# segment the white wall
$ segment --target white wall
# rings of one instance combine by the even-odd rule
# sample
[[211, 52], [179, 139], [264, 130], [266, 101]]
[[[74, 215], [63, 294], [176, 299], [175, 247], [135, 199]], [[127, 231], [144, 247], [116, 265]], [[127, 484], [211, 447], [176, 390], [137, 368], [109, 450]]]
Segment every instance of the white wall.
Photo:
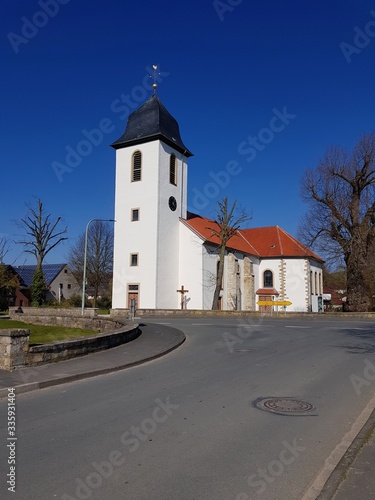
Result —
[[[114, 257], [113, 308], [127, 308], [128, 284], [139, 284], [139, 299], [138, 308], [178, 308], [179, 298], [176, 292], [179, 286], [179, 218], [181, 214], [186, 215], [187, 164], [182, 162], [182, 155], [159, 140], [119, 149], [116, 153], [115, 226]], [[141, 181], [131, 182], [132, 158], [135, 151], [142, 151], [142, 168]], [[169, 183], [170, 156], [173, 152], [177, 160], [177, 186]], [[177, 199], [177, 211], [171, 211], [168, 203], [170, 195]], [[139, 220], [131, 222], [131, 208], [139, 208]], [[130, 257], [131, 253], [138, 254], [138, 266], [130, 266]]]
[[[310, 261], [304, 258], [284, 258], [283, 265], [285, 281], [285, 290], [284, 297], [281, 296], [282, 289], [280, 269], [281, 271], [281, 259], [262, 259], [258, 270], [259, 288], [263, 288], [263, 275], [264, 271], [269, 269], [273, 272], [274, 280], [274, 288], [280, 293], [279, 300], [284, 299], [293, 303], [285, 310], [292, 312], [309, 312], [310, 308], [314, 312], [318, 312], [318, 300], [317, 295], [310, 295], [310, 270], [320, 274], [322, 284], [322, 271], [321, 264], [315, 261]], [[283, 310], [280, 306], [279, 310]]]
[[[178, 290], [181, 286], [190, 291], [185, 295], [187, 309], [200, 309], [204, 308], [203, 303], [203, 280], [203, 255], [204, 249], [202, 239], [187, 227], [184, 222], [180, 221], [180, 251], [179, 274]], [[178, 298], [178, 308], [180, 308], [181, 298], [181, 294], [175, 293]]]
[[[140, 145], [116, 150], [115, 230], [114, 235], [114, 272], [112, 308], [127, 308], [127, 283], [140, 284], [140, 299], [139, 308], [155, 307], [156, 271], [156, 251], [157, 233], [158, 199], [157, 194], [158, 176], [159, 140]], [[132, 154], [138, 150], [142, 152], [142, 180], [138, 182], [131, 182], [131, 176]], [[130, 253], [139, 253], [139, 267], [130, 266]], [[140, 208], [140, 217], [138, 222], [131, 222], [131, 208]]]
[[[186, 183], [185, 174], [182, 173], [182, 168], [181, 155], [175, 150], [162, 142], [159, 141], [159, 171], [156, 189], [159, 193], [157, 223], [156, 286], [156, 298], [155, 307], [159, 309], [168, 308], [180, 308], [180, 295], [176, 291], [182, 285], [179, 283], [180, 253], [179, 249], [180, 231], [180, 213], [186, 213], [186, 195], [183, 193], [186, 188]], [[175, 153], [177, 165], [177, 185], [173, 185], [169, 181], [170, 165], [170, 155]], [[171, 195], [177, 200], [177, 209], [174, 211], [170, 210], [168, 202]]]

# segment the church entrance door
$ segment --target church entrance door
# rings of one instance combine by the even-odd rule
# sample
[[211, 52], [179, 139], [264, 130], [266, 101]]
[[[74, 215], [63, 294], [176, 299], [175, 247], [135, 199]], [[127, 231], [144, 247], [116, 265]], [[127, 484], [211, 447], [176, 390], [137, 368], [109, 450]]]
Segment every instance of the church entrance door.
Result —
[[[263, 313], [268, 313], [272, 312], [273, 308], [273, 306], [271, 305], [260, 305], [259, 307], [259, 311]], [[271, 301], [273, 300], [273, 296], [267, 295], [260, 295], [258, 300], [261, 301]]]
[[137, 310], [139, 303], [139, 285], [128, 285], [128, 293], [127, 302], [128, 302], [127, 306], [130, 310], [132, 300], [135, 300], [135, 307]]

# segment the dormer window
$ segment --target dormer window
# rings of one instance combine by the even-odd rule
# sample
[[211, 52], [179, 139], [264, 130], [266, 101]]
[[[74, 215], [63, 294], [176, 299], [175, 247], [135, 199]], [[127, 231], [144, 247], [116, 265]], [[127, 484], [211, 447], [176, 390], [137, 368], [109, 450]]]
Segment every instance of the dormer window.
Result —
[[170, 172], [169, 179], [170, 183], [176, 186], [177, 185], [177, 181], [176, 162], [176, 157], [173, 153], [170, 157]]
[[131, 180], [132, 182], [141, 181], [142, 158], [142, 154], [140, 151], [136, 151], [133, 155], [132, 160], [132, 171]]

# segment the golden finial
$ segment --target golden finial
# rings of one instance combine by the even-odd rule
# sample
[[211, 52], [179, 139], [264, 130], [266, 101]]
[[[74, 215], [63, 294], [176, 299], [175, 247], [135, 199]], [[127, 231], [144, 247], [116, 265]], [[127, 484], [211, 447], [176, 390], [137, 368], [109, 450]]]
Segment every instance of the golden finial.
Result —
[[154, 82], [152, 86], [154, 90], [154, 94], [156, 94], [157, 85], [156, 80], [160, 73], [156, 70], [158, 70], [158, 66], [156, 65], [154, 65], [152, 66], [154, 71], [153, 78]]

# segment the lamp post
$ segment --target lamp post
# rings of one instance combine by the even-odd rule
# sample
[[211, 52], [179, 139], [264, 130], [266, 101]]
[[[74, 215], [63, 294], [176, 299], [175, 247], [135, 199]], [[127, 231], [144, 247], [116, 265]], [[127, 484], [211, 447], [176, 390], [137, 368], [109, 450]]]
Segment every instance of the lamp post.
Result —
[[82, 296], [81, 315], [84, 316], [85, 301], [86, 279], [87, 256], [88, 236], [88, 232], [89, 226], [92, 222], [96, 221], [105, 222], [116, 222], [115, 220], [111, 219], [97, 219], [96, 218], [89, 220], [89, 221], [86, 226], [85, 235], [84, 256], [83, 273], [82, 292]]

